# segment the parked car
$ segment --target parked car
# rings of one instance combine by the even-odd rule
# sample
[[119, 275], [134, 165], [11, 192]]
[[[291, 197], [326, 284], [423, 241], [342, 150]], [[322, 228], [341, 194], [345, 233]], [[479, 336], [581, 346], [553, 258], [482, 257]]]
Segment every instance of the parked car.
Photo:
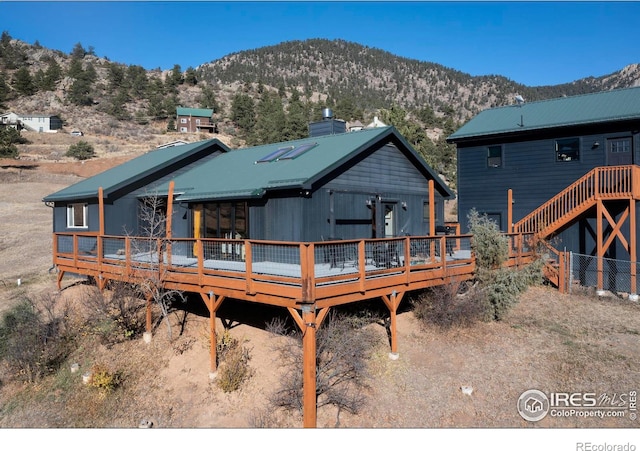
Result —
[[83, 132], [81, 131], [75, 130], [71, 132], [71, 136], [83, 136]]

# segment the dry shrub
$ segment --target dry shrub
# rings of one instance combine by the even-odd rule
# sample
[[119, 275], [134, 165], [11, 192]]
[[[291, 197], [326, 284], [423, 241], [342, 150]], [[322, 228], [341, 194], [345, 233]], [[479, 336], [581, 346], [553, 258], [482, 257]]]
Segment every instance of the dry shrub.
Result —
[[[318, 408], [330, 405], [337, 408], [337, 424], [342, 410], [354, 414], [360, 413], [366, 401], [365, 393], [368, 388], [371, 377], [368, 366], [369, 360], [379, 341], [379, 336], [368, 326], [377, 319], [347, 314], [331, 314], [324, 321], [316, 333], [316, 404]], [[280, 380], [280, 385], [270, 397], [270, 404], [275, 408], [282, 408], [289, 411], [303, 411], [303, 375], [301, 369], [303, 365], [302, 338], [300, 331], [288, 331], [283, 323], [275, 321], [268, 325], [268, 330], [278, 338], [274, 343], [274, 349], [279, 355], [285, 374]]]
[[446, 329], [454, 327], [467, 326], [486, 318], [488, 306], [486, 299], [476, 285], [468, 287], [466, 283], [455, 281], [451, 283], [434, 287], [420, 293], [416, 298], [412, 299], [413, 310], [416, 317], [423, 325], [432, 324]]
[[23, 299], [3, 314], [0, 323], [0, 359], [4, 360], [17, 378], [30, 382], [34, 382], [44, 376], [58, 369], [71, 350], [71, 346], [74, 335], [69, 318], [69, 304], [61, 304], [59, 295], [43, 294], [36, 297]]
[[249, 367], [250, 354], [249, 350], [241, 344], [237, 338], [231, 336], [227, 329], [221, 335], [217, 336], [216, 345], [216, 355], [220, 365], [218, 369], [217, 384], [226, 394], [240, 389], [244, 382], [253, 375], [253, 370]]
[[91, 368], [89, 380], [87, 384], [91, 387], [96, 388], [104, 394], [108, 394], [120, 386], [123, 381], [123, 374], [119, 371], [111, 371], [106, 365], [100, 364], [96, 364]]
[[103, 292], [94, 289], [84, 301], [89, 308], [87, 323], [98, 336], [103, 344], [109, 346], [119, 342], [139, 336], [144, 330], [144, 303], [132, 285], [121, 282], [112, 282], [109, 286], [109, 291]]

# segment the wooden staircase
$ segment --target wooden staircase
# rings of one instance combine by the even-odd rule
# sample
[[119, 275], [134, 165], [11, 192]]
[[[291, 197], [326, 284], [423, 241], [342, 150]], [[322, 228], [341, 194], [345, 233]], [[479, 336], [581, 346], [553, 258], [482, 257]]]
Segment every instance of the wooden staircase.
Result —
[[[616, 231], [621, 227], [613, 221], [612, 216], [606, 210], [606, 204], [610, 201], [628, 200], [633, 203], [640, 198], [640, 166], [632, 165], [619, 166], [599, 167], [593, 169], [559, 193], [513, 225], [513, 233], [532, 233], [536, 239], [542, 242], [560, 229], [576, 221], [593, 207], [598, 207], [598, 217], [600, 224], [605, 217]], [[563, 292], [566, 287], [566, 272], [567, 256], [547, 244], [549, 257], [545, 263], [545, 276]], [[604, 244], [603, 228], [599, 226], [598, 249], [598, 256], [602, 257], [615, 236], [608, 238]], [[635, 230], [632, 230], [633, 239], [629, 242], [635, 243]], [[629, 249], [631, 254], [631, 245], [624, 240]]]
[[575, 221], [587, 211], [597, 204], [598, 200], [640, 199], [640, 167], [634, 165], [622, 166], [596, 167], [516, 223], [513, 227], [513, 232], [520, 233], [533, 233], [540, 239], [545, 239], [561, 228]]

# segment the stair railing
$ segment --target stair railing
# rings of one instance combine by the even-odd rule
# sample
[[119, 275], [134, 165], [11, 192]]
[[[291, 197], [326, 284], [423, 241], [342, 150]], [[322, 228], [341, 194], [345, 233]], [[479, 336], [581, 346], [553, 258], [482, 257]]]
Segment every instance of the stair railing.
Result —
[[593, 169], [559, 193], [513, 225], [513, 231], [517, 233], [536, 233], [541, 239], [547, 236], [569, 221], [574, 219], [592, 206], [598, 198], [627, 198], [631, 196], [638, 197], [640, 174], [640, 168], [632, 165], [624, 166], [599, 167]]

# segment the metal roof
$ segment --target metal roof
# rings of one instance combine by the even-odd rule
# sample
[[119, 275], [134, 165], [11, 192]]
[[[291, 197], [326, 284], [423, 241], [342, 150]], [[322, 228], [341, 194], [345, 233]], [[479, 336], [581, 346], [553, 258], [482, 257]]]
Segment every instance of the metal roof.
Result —
[[481, 112], [446, 139], [450, 142], [457, 142], [469, 139], [495, 135], [514, 134], [538, 130], [636, 119], [640, 119], [640, 87], [635, 87], [595, 93], [519, 104], [489, 109]]
[[150, 151], [129, 161], [49, 195], [44, 198], [44, 202], [64, 201], [95, 198], [98, 194], [98, 189], [102, 186], [105, 197], [111, 193], [134, 183], [186, 158], [209, 148], [211, 153], [217, 150], [229, 151], [228, 147], [217, 139], [213, 139], [195, 143], [169, 147]]
[[[391, 125], [374, 129], [314, 137], [230, 151], [173, 178], [175, 184], [174, 191], [179, 201], [189, 201], [262, 197], [268, 190], [287, 189], [311, 189], [313, 183], [377, 144], [389, 142], [395, 143], [427, 178], [434, 179], [436, 188], [446, 197], [454, 197], [453, 193], [427, 164]], [[270, 154], [285, 147], [295, 149], [304, 144], [317, 144], [293, 159], [278, 159], [268, 162], [257, 162]], [[168, 194], [168, 182], [156, 188], [159, 194]]]
[[184, 116], [203, 117], [210, 118], [213, 116], [214, 110], [212, 109], [206, 109], [190, 108], [178, 107], [176, 111], [178, 116]]

